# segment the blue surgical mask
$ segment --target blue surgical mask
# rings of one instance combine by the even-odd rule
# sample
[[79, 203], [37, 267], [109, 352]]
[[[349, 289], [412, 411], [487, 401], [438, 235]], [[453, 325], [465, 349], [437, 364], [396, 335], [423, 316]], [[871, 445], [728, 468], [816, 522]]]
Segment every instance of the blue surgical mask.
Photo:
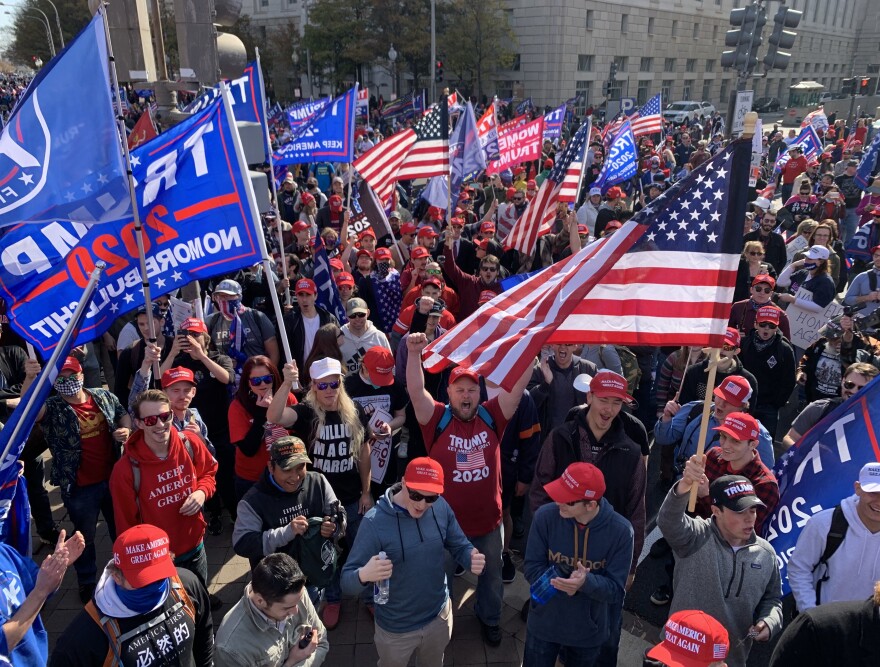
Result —
[[817, 268], [818, 267], [818, 263], [814, 262], [806, 262], [803, 266], [803, 268], [809, 271], [811, 271]]

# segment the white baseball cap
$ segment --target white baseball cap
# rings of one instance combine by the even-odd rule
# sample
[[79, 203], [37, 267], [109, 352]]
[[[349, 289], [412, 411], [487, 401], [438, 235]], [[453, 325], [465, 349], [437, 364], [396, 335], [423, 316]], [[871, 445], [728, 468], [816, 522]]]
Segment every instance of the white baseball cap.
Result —
[[340, 362], [335, 359], [327, 357], [322, 359], [317, 360], [312, 363], [309, 369], [309, 373], [312, 379], [316, 380], [327, 377], [334, 376], [338, 376], [342, 375], [342, 367]]
[[871, 462], [864, 465], [861, 469], [859, 475], [859, 484], [862, 490], [869, 493], [873, 493], [880, 492], [880, 463], [876, 462]]
[[830, 252], [828, 248], [824, 246], [814, 245], [809, 248], [805, 255], [806, 258], [817, 260], [826, 260], [830, 257]]
[[574, 389], [581, 392], [586, 393], [590, 393], [590, 384], [592, 380], [592, 376], [588, 374], [584, 373], [578, 375], [574, 378], [573, 385]]

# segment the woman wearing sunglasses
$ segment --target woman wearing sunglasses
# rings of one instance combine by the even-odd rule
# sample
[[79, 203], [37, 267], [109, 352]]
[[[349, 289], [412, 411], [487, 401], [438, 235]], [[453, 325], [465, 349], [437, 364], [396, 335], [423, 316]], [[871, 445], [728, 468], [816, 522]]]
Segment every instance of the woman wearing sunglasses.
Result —
[[776, 271], [772, 265], [765, 261], [765, 252], [763, 244], [759, 241], [747, 241], [740, 259], [732, 304], [750, 297], [750, 288], [755, 277], [759, 275], [769, 275], [775, 279]]
[[[314, 468], [324, 474], [345, 510], [347, 517], [346, 540], [349, 548], [354, 541], [361, 518], [373, 505], [371, 490], [370, 427], [378, 435], [390, 435], [390, 428], [386, 422], [370, 423], [364, 409], [353, 401], [344, 389], [342, 364], [335, 358], [323, 358], [312, 363], [309, 369], [311, 379], [305, 398], [301, 404], [291, 406], [283, 401], [283, 396], [299, 379], [299, 372], [294, 364], [287, 363], [283, 368], [284, 378], [278, 393], [272, 401], [266, 416], [272, 422], [287, 428], [306, 443]], [[326, 590], [326, 606], [323, 613], [323, 621], [330, 630], [339, 623], [340, 599], [339, 576], [338, 572]]]
[[[268, 463], [268, 446], [274, 437], [287, 434], [278, 432], [267, 421], [266, 413], [275, 395], [281, 387], [281, 377], [277, 368], [267, 356], [259, 355], [248, 358], [242, 368], [241, 382], [228, 411], [230, 441], [235, 448], [234, 483], [236, 502], [240, 501], [249, 488], [259, 480]], [[287, 405], [293, 405], [297, 402], [288, 385], [283, 394]]]

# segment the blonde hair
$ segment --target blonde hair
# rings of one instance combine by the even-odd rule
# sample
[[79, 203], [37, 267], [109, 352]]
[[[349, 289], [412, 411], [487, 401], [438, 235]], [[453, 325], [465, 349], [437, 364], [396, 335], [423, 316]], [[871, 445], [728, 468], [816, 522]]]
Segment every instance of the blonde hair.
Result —
[[[355, 403], [347, 394], [343, 381], [343, 375], [338, 376], [339, 385], [336, 410], [343, 425], [348, 426], [351, 433], [349, 450], [357, 465], [365, 436], [365, 430], [360, 420]], [[325, 425], [327, 412], [317, 399], [316, 383], [313, 379], [303, 402], [311, 407], [315, 416], [309, 446], [310, 447]]]
[[750, 250], [757, 250], [764, 253], [764, 248], [763, 244], [759, 241], [749, 241], [745, 243], [742, 255], [743, 258], [747, 258], [747, 256]]
[[820, 223], [810, 218], [804, 220], [798, 225], [797, 230], [797, 235], [801, 235], [809, 237]]

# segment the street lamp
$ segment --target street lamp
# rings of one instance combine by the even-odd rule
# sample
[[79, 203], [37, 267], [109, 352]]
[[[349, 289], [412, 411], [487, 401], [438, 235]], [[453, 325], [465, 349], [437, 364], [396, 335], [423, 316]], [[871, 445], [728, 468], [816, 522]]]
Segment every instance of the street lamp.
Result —
[[[21, 16], [38, 22], [43, 26], [46, 31], [47, 40], [51, 56], [54, 58], [56, 54], [55, 48], [49, 25], [47, 20], [44, 20], [37, 17], [25, 14]], [[5, 14], [13, 15], [13, 12], [6, 11]]]
[[391, 74], [392, 80], [391, 91], [392, 99], [396, 99], [396, 61], [398, 54], [394, 47], [392, 42], [389, 49], [388, 56], [389, 60], [391, 64]]
[[[44, 18], [47, 31], [47, 35], [50, 46], [50, 51], [54, 59], [56, 53], [54, 44], [54, 40], [52, 36], [51, 25], [48, 16], [40, 9], [34, 6], [17, 5], [6, 2], [0, 2], [0, 5], [11, 7], [23, 10], [33, 10], [39, 12]], [[57, 18], [57, 9], [56, 11], [56, 20]], [[62, 37], [62, 46], [63, 44], [63, 35]], [[59, 30], [60, 28], [60, 20], [59, 22]]]

